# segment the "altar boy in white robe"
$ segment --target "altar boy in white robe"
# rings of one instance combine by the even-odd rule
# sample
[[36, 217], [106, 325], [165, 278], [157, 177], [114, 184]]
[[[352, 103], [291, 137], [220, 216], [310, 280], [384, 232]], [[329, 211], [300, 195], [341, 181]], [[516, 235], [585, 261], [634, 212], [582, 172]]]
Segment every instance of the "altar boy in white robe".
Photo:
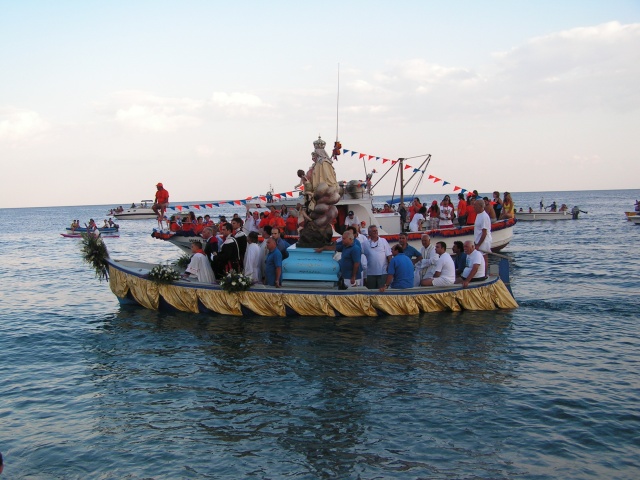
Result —
[[191, 243], [191, 248], [193, 255], [183, 277], [184, 279], [194, 278], [201, 283], [214, 283], [215, 278], [209, 260], [203, 251], [201, 241], [196, 241]]

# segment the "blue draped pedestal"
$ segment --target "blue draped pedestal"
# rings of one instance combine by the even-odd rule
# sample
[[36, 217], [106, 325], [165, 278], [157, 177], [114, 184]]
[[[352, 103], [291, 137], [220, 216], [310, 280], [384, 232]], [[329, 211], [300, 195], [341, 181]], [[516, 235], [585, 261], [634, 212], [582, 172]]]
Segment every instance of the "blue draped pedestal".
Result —
[[334, 251], [325, 251], [317, 254], [313, 248], [295, 248], [293, 249], [288, 249], [289, 257], [283, 261], [282, 274], [283, 281], [286, 281], [288, 285], [295, 283], [303, 285], [307, 282], [314, 284], [321, 282], [328, 282], [335, 286], [339, 277], [339, 263], [333, 259]]

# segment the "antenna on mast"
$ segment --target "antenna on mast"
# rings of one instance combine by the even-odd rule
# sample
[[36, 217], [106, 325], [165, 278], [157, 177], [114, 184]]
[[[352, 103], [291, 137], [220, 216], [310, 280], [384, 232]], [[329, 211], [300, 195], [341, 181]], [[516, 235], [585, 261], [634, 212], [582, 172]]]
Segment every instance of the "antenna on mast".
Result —
[[342, 146], [339, 140], [338, 134], [339, 118], [339, 94], [340, 72], [340, 64], [338, 64], [338, 85], [337, 92], [336, 115], [336, 138], [333, 149], [332, 154], [332, 159], [337, 160], [337, 156], [341, 154]]
[[337, 92], [336, 113], [336, 143], [339, 139], [338, 133], [339, 117], [339, 96], [340, 90], [339, 92], [340, 80], [340, 65], [338, 62], [338, 75]]

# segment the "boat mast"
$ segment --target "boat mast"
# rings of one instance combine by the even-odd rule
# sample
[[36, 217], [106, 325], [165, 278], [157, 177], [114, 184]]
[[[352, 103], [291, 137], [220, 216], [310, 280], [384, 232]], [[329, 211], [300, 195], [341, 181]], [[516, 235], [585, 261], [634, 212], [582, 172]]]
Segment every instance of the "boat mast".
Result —
[[337, 91], [336, 112], [336, 137], [335, 141], [338, 142], [339, 140], [338, 128], [339, 122], [339, 94], [340, 74], [340, 65], [338, 62], [338, 78]]
[[403, 204], [404, 202], [404, 186], [403, 173], [404, 169], [403, 164], [404, 158], [399, 158], [400, 180], [400, 203]]

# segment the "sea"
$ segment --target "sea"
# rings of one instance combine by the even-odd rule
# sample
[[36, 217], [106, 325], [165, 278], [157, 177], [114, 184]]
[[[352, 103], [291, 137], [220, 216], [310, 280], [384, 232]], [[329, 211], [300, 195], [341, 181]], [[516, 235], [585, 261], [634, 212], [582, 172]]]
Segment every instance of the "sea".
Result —
[[[577, 221], [518, 222], [513, 240], [502, 253], [511, 260], [511, 286], [520, 308], [506, 311], [442, 313], [372, 318], [281, 318], [210, 316], [154, 311], [120, 305], [108, 287], [81, 258], [80, 241], [59, 235], [73, 219], [102, 221], [114, 205], [0, 209], [0, 450], [4, 458], [4, 479], [546, 479], [640, 479], [640, 256], [640, 227], [627, 221], [623, 211], [632, 210], [640, 190], [512, 193], [517, 208], [538, 208], [538, 202], [577, 205], [583, 212]], [[121, 221], [121, 237], [105, 240], [112, 258], [161, 262], [175, 261], [182, 254], [174, 245], [150, 237], [155, 221]], [[421, 199], [442, 199], [442, 195], [425, 195]], [[209, 212], [231, 214], [231, 208]]]

